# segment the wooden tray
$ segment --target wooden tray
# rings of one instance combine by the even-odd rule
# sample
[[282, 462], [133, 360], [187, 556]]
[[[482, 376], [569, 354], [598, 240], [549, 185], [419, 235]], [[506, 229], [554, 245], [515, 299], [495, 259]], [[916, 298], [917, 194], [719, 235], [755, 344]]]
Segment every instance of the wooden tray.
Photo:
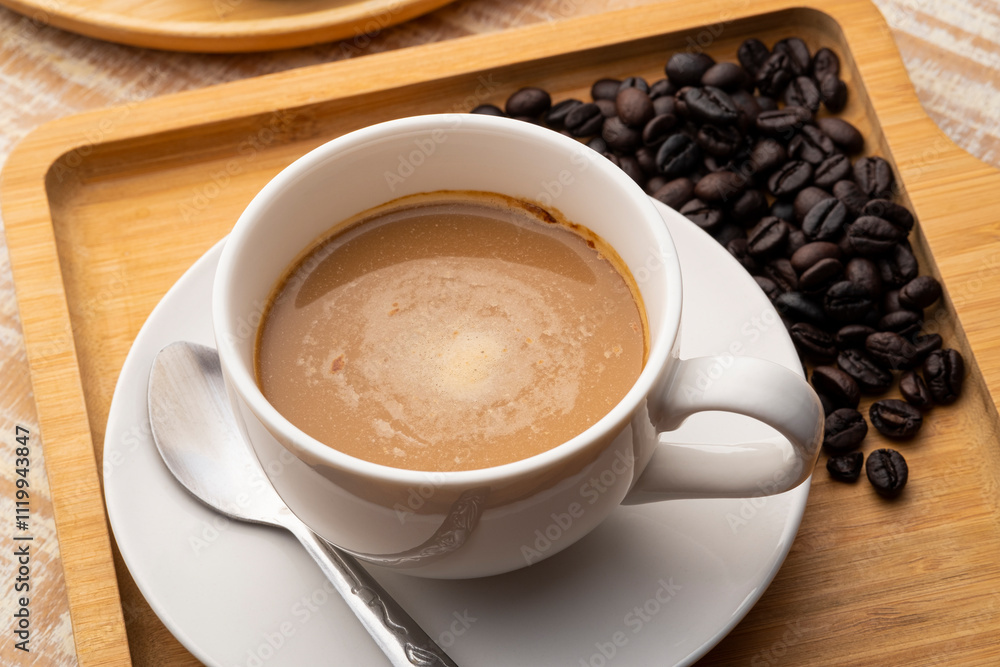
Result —
[[0, 0], [0, 4], [26, 15], [32, 20], [88, 36], [129, 45], [170, 50], [204, 52], [241, 52], [283, 49], [372, 34], [448, 4], [450, 0], [265, 0], [78, 0]]
[[[155, 304], [187, 267], [225, 233], [258, 188], [295, 157], [337, 135], [378, 121], [418, 113], [465, 110], [482, 101], [501, 102], [521, 85], [542, 85], [559, 98], [585, 96], [593, 79], [603, 76], [660, 78], [668, 54], [701, 43], [719, 59], [734, 60], [737, 44], [750, 35], [769, 43], [798, 34], [814, 49], [828, 45], [840, 53], [852, 97], [844, 115], [866, 133], [868, 150], [892, 160], [904, 187], [903, 198], [921, 220], [912, 239], [925, 272], [938, 276], [947, 288], [946, 300], [929, 315], [929, 325], [965, 355], [969, 368], [964, 395], [956, 405], [933, 410], [918, 439], [902, 445], [913, 472], [905, 496], [890, 503], [875, 496], [867, 482], [848, 487], [818, 473], [798, 540], [772, 586], [743, 622], [705, 660], [705, 664], [927, 664], [931, 657], [948, 664], [996, 664], [1000, 656], [995, 640], [1000, 624], [1000, 450], [997, 446], [1000, 352], [995, 304], [1000, 303], [1000, 174], [954, 146], [922, 112], [886, 26], [874, 7], [862, 0], [835, 0], [804, 9], [798, 0], [772, 0], [736, 8], [728, 1], [647, 7], [441, 43], [263, 77], [63, 119], [37, 130], [15, 149], [4, 170], [0, 193], [44, 442], [78, 651], [83, 664], [126, 662], [125, 627], [134, 661], [140, 664], [195, 664], [157, 620], [119, 562], [116, 581], [97, 473], [113, 386], [132, 339]], [[886, 445], [875, 433], [864, 449]]]

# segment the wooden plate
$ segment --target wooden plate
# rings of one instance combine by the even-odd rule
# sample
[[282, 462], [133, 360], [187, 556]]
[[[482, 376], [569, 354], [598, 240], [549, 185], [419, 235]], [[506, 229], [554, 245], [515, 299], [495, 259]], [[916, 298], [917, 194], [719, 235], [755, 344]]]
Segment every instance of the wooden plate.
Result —
[[241, 52], [285, 49], [374, 33], [448, 4], [451, 0], [261, 0], [68, 0], [53, 2], [44, 0], [0, 0], [0, 4], [36, 20], [79, 34], [129, 45], [169, 50], [201, 52]]
[[710, 1], [640, 8], [439, 43], [271, 75], [59, 120], [32, 133], [13, 152], [4, 169], [0, 195], [43, 438], [78, 651], [82, 661], [126, 661], [125, 625], [135, 661], [180, 664], [191, 659], [152, 615], [123, 568], [115, 575], [100, 490], [101, 446], [115, 380], [136, 333], [155, 304], [188, 266], [226, 233], [253, 194], [296, 156], [345, 132], [386, 119], [421, 113], [468, 110], [482, 101], [500, 102], [523, 85], [542, 85], [558, 99], [586, 96], [592, 81], [602, 76], [659, 78], [671, 52], [702, 47], [720, 59], [735, 60], [736, 47], [749, 35], [770, 42], [800, 34], [813, 49], [827, 45], [839, 52], [852, 97], [843, 115], [867, 135], [867, 151], [890, 159], [902, 186], [901, 198], [920, 220], [911, 240], [925, 271], [943, 280], [947, 298], [927, 314], [929, 326], [965, 355], [970, 370], [960, 402], [931, 412], [918, 438], [902, 445], [871, 434], [864, 448], [904, 447], [912, 475], [905, 495], [892, 503], [877, 498], [866, 481], [852, 486], [831, 482], [823, 470], [816, 477], [799, 537], [778, 577], [744, 622], [705, 659], [708, 664], [925, 664], [931, 654], [949, 663], [995, 664], [1000, 658], [995, 638], [1000, 627], [1000, 455], [996, 435], [1000, 430], [1000, 338], [996, 305], [1000, 300], [1000, 174], [954, 146], [923, 113], [885, 24], [867, 1], [776, 0], [743, 5]]

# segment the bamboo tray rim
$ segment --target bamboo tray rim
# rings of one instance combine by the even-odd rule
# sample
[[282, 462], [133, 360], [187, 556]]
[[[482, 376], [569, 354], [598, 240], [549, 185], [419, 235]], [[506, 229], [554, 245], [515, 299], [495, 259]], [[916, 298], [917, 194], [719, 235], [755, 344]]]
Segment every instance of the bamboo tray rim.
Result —
[[[88, 476], [65, 486], [53, 485], [54, 502], [66, 503], [63, 513], [78, 513], [89, 521], [79, 526], [58, 525], [67, 568], [78, 563], [98, 574], [112, 572], [112, 581], [80, 588], [96, 594], [70, 600], [80, 658], [104, 653], [109, 644], [126, 640], [120, 607], [115, 618], [114, 602], [117, 598], [106, 520], [73, 337], [54, 347], [45, 339], [53, 332], [73, 331], [49, 206], [47, 179], [54, 164], [66, 156], [147, 136], [248, 118], [280, 109], [305, 107], [331, 99], [421, 84], [454, 75], [531, 62], [553, 56], [599, 48], [700, 27], [711, 17], [737, 20], [785, 11], [809, 11], [827, 16], [839, 24], [852, 51], [858, 45], [850, 39], [854, 27], [837, 19], [850, 13], [888, 31], [879, 13], [867, 0], [846, 0], [836, 5], [809, 7], [793, 0], [773, 0], [764, 6], [731, 10], [724, 2], [705, 3], [682, 14], [672, 7], [646, 6], [566, 20], [555, 24], [536, 24], [506, 32], [470, 36], [366, 57], [308, 67], [153, 99], [128, 107], [124, 117], [93, 142], [81, 130], [122, 112], [123, 107], [98, 110], [54, 121], [34, 131], [16, 146], [3, 170], [0, 193], [32, 377], [35, 384], [42, 435], [67, 433], [77, 460], [91, 458]], [[971, 181], [991, 184], [996, 203], [1000, 205], [1000, 173], [959, 149], [936, 128], [921, 108], [895, 49], [887, 67], [906, 85], [892, 90], [867, 89], [876, 118], [891, 101], [907, 108], [908, 120], [934, 139], [935, 157], [930, 164], [949, 162], [949, 170], [959, 165]], [[600, 25], [606, 28], [599, 38], [585, 31], [572, 49], [556, 48], [545, 39], [550, 33]], [[985, 358], [995, 363], [1000, 342], [986, 335], [973, 336], [967, 329], [973, 364]], [[76, 399], [68, 411], [55, 412], [43, 393], [57, 377]], [[225, 96], [228, 101], [193, 121], [182, 114], [163, 114], [164, 110]], [[892, 153], [920, 150], [911, 146], [903, 126], [883, 127], [882, 132]], [[343, 93], [330, 85], [336, 74], [351, 77], [367, 74], [366, 81]], [[957, 326], [968, 325], [965, 314], [989, 295], [953, 304]], [[447, 65], [447, 55], [461, 54], [474, 46], [481, 51], [475, 60], [458, 67]], [[1000, 378], [983, 374], [994, 409], [1000, 402]], [[915, 196], [912, 204], [919, 220], [933, 208]], [[47, 304], [52, 311], [43, 319], [33, 317], [31, 307]], [[415, 73], [407, 67], [418, 54], [429, 66]], [[84, 618], [96, 609], [101, 619], [99, 627]], [[83, 544], [99, 547], [84, 557], [78, 550]], [[865, 64], [860, 57], [856, 62], [864, 80]], [[958, 213], [972, 206], [957, 203]], [[933, 237], [927, 243], [935, 258]]]
[[70, 0], [54, 4], [39, 0], [0, 0], [0, 4], [25, 16], [35, 24], [47, 24], [83, 35], [129, 45], [167, 50], [218, 53], [286, 49], [374, 33], [449, 4], [454, 0], [356, 0], [335, 7], [289, 14], [286, 7], [295, 0], [283, 4], [285, 13], [265, 18], [226, 18], [223, 10], [239, 8], [246, 0], [214, 0], [218, 18], [214, 20], [202, 19], [155, 19], [142, 16], [143, 1], [135, 0], [133, 13], [96, 7], [84, 0]]

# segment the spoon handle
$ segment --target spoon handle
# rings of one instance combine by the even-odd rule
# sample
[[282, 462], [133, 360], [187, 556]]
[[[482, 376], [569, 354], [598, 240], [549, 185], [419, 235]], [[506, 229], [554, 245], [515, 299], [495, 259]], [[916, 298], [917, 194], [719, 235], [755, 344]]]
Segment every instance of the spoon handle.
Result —
[[285, 526], [293, 533], [320, 567], [379, 646], [394, 667], [457, 667], [456, 663], [444, 652], [353, 557], [330, 545], [298, 520], [285, 521]]

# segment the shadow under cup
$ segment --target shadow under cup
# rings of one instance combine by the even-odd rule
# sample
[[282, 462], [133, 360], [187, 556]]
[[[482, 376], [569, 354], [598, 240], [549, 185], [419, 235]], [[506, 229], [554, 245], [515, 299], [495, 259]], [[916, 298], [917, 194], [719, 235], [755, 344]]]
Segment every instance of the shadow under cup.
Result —
[[[650, 456], [656, 435], [631, 433], [637, 410], [646, 426], [645, 397], [661, 379], [676, 347], [681, 305], [680, 272], [673, 243], [659, 214], [641, 188], [601, 155], [568, 137], [524, 122], [486, 116], [451, 114], [400, 119], [356, 131], [323, 145], [294, 162], [263, 188], [239, 219], [222, 254], [213, 290], [213, 320], [222, 366], [236, 415], [272, 483], [295, 514], [324, 538], [343, 548], [421, 575], [452, 578], [495, 574], [532, 563], [523, 550], [538, 530], [579, 498], [580, 479], [615, 466], [615, 481], [541, 556], [551, 556], [582, 537], [618, 505]], [[381, 204], [408, 195], [443, 190], [495, 192], [558, 210], [566, 220], [587, 227], [613, 247], [629, 268], [641, 293], [649, 327], [649, 354], [641, 375], [622, 401], [586, 432], [540, 455], [494, 468], [443, 473], [401, 470], [357, 459], [312, 439], [285, 420], [266, 400], [255, 382], [254, 353], [257, 330], [273, 289], [293, 263], [338, 223]]]

